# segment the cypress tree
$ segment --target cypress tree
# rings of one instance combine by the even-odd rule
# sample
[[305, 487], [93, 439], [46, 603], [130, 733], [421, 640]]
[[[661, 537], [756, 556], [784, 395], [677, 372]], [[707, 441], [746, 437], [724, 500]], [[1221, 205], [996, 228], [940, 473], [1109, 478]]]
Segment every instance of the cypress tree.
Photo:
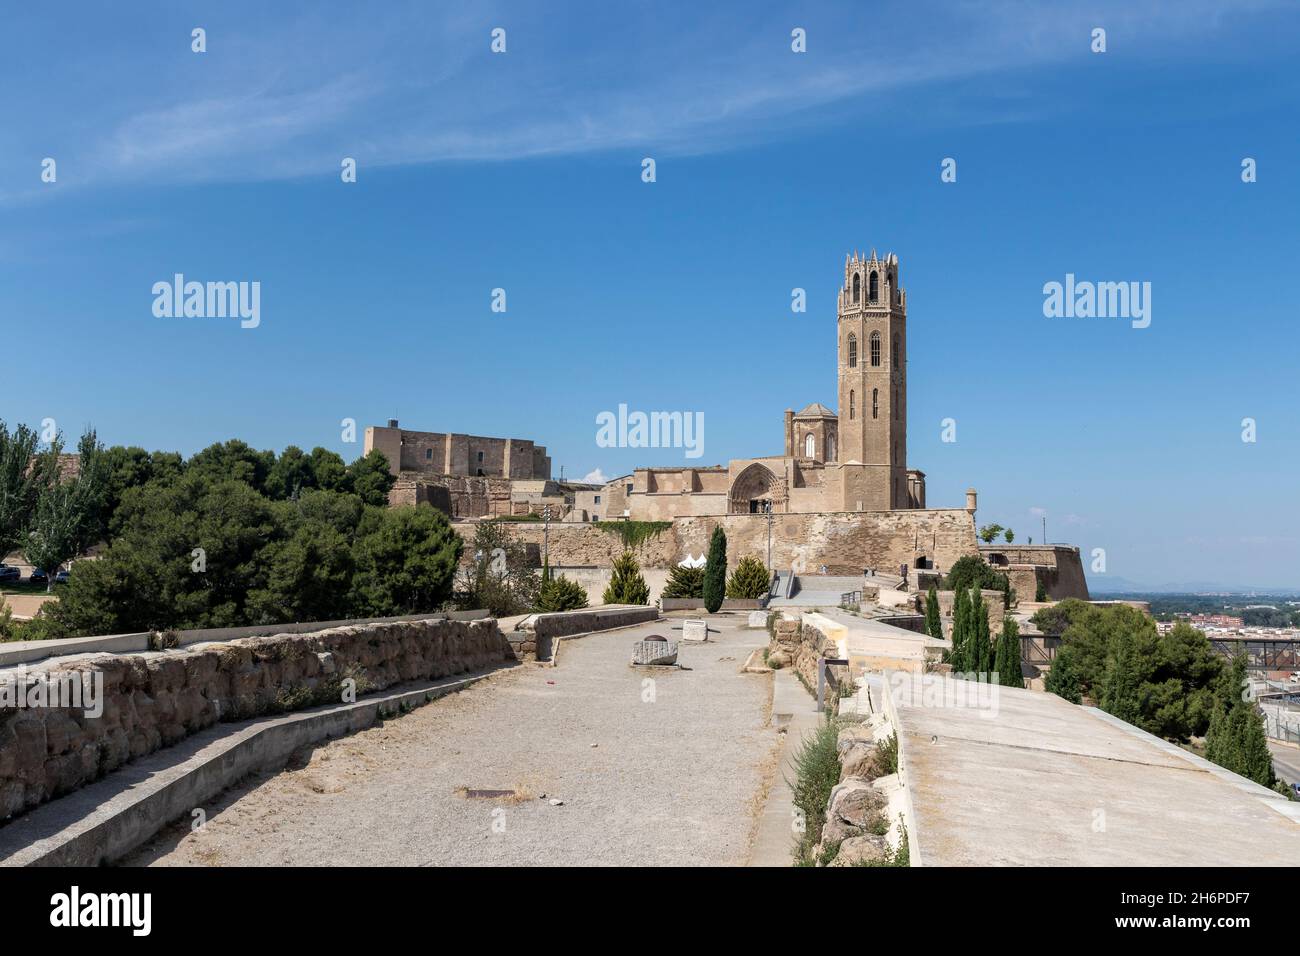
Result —
[[1206, 738], [1206, 759], [1270, 788], [1276, 781], [1271, 754], [1268, 749], [1263, 719], [1251, 699], [1243, 699], [1246, 682], [1246, 660], [1244, 654], [1238, 654], [1221, 676], [1216, 691], [1214, 708]]
[[718, 525], [712, 534], [705, 569], [703, 593], [706, 610], [710, 613], [716, 613], [720, 608], [725, 596], [726, 580], [727, 574], [726, 537], [722, 527]]
[[942, 639], [942, 625], [936, 586], [932, 584], [927, 595], [925, 614], [925, 630], [928, 635], [935, 638]]
[[987, 607], [982, 596], [975, 597], [975, 602], [968, 612], [969, 628], [969, 669], [979, 673], [986, 673], [991, 670], [991, 650]]
[[959, 588], [954, 596], [951, 638], [951, 650], [948, 658], [954, 672], [961, 672], [969, 669], [968, 664], [966, 638], [968, 596], [965, 588]]
[[999, 683], [1003, 686], [1024, 688], [1020, 665], [1021, 653], [1018, 623], [1008, 616], [1004, 620], [1002, 633], [999, 638], [995, 663], [995, 669], [999, 676]]

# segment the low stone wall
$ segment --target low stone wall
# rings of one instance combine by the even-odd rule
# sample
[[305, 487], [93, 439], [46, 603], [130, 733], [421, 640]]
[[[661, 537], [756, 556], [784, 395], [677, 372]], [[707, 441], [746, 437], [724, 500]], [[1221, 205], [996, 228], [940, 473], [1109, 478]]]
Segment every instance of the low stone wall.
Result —
[[[0, 682], [7, 682], [11, 692], [0, 712], [0, 820], [8, 818], [82, 786], [135, 759], [169, 745], [220, 721], [232, 721], [342, 701], [345, 680], [352, 679], [358, 695], [406, 681], [433, 679], [494, 667], [515, 658], [495, 620], [460, 621], [428, 619], [351, 625], [306, 633], [252, 637], [173, 650], [49, 659], [34, 667], [0, 669]], [[13, 689], [20, 677], [26, 685], [63, 681], [102, 683], [102, 714], [91, 716], [85, 707], [32, 706], [30, 694], [24, 697], [27, 706], [13, 706]]]
[[606, 630], [639, 624], [657, 620], [659, 616], [659, 609], [653, 606], [619, 606], [582, 611], [541, 614], [536, 617], [532, 630], [535, 635], [535, 650], [538, 659], [547, 660], [553, 656], [553, 643], [556, 638], [574, 634]]
[[[812, 695], [816, 694], [818, 674], [818, 662], [820, 658], [834, 659], [838, 657], [838, 648], [835, 642], [814, 627], [803, 624], [798, 617], [788, 617], [778, 611], [770, 627], [772, 636], [767, 661], [770, 666], [792, 668]], [[839, 687], [850, 680], [848, 667], [836, 665], [827, 669], [828, 676], [825, 698], [828, 713], [838, 712]]]

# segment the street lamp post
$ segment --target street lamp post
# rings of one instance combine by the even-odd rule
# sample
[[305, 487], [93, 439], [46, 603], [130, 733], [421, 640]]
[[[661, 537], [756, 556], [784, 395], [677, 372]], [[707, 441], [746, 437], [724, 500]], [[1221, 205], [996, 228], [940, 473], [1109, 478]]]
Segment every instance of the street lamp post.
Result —
[[551, 509], [548, 504], [544, 509], [543, 513], [544, 523], [544, 571], [549, 571], [549, 523], [551, 519]]
[[772, 524], [773, 520], [772, 501], [768, 498], [764, 503], [764, 509], [767, 520], [767, 565], [770, 574], [772, 570], [771, 545]]

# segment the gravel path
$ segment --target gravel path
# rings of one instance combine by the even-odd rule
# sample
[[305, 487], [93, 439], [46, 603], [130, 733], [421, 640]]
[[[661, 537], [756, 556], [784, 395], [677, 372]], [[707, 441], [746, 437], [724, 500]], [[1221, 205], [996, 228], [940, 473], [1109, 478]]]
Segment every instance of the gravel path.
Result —
[[[131, 865], [741, 865], [747, 860], [755, 820], [777, 759], [777, 735], [768, 725], [772, 677], [738, 673], [750, 651], [767, 643], [765, 630], [744, 630], [742, 618], [718, 617], [710, 624], [723, 630], [706, 645], [682, 645], [679, 659], [689, 670], [629, 668], [631, 642], [651, 632], [675, 638], [670, 621], [565, 641], [556, 668], [518, 666], [361, 734], [322, 745], [281, 773], [264, 775], [226, 793], [207, 813], [205, 829], [191, 834], [187, 820], [171, 827], [125, 862]], [[465, 789], [518, 789], [514, 799], [468, 798]]]

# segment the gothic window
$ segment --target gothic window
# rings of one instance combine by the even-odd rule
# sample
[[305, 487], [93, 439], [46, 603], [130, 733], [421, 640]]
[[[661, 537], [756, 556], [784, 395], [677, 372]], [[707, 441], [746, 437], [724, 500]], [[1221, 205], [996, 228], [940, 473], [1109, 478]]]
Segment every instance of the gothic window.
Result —
[[899, 336], [896, 332], [893, 337], [893, 350], [892, 348], [893, 366], [895, 369], [899, 369]]
[[432, 449], [426, 449], [426, 461], [432, 461]]
[[899, 413], [898, 389], [894, 387], [893, 394], [893, 419], [898, 421]]
[[878, 419], [878, 389], [873, 389], [872, 396], [872, 419]]
[[848, 357], [848, 366], [851, 368], [857, 368], [857, 343], [856, 336], [851, 332], [848, 337], [847, 347]]
[[852, 420], [855, 418], [855, 392], [851, 389], [849, 399], [849, 419]]
[[858, 303], [860, 300], [861, 284], [860, 274], [855, 273], [853, 276], [852, 289], [852, 299], [854, 303]]
[[814, 435], [810, 433], [806, 436], [805, 443], [805, 457], [811, 458], [815, 458], [815, 440]]
[[879, 273], [873, 270], [870, 275], [868, 299], [869, 303], [876, 304], [879, 298]]
[[880, 353], [881, 349], [880, 335], [878, 331], [872, 331], [870, 338], [870, 361], [872, 367], [879, 367], [881, 363], [881, 357]]
[[835, 439], [833, 435], [832, 436], [828, 436], [826, 444], [826, 460], [831, 462], [836, 461], [836, 456]]

